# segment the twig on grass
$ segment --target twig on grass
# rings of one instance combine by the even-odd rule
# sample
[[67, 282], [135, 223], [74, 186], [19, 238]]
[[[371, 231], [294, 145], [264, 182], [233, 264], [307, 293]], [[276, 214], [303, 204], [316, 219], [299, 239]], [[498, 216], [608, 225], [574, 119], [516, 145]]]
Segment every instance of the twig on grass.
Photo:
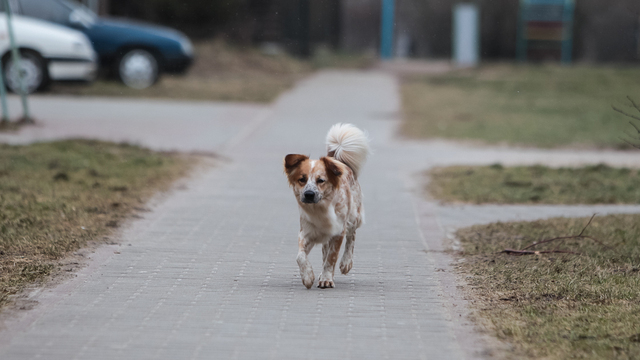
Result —
[[594, 218], [597, 214], [593, 214], [589, 221], [583, 228], [579, 234], [570, 236], [565, 236], [552, 238], [533, 243], [519, 250], [509, 249], [505, 249], [499, 253], [505, 253], [509, 255], [536, 255], [546, 253], [566, 253], [580, 255], [580, 253], [575, 252], [567, 250], [558, 250], [557, 248], [553, 250], [541, 250], [537, 251], [531, 250], [527, 250], [541, 244], [553, 242], [554, 241], [572, 239], [589, 239], [594, 241], [606, 248], [606, 246], [599, 240], [593, 237], [589, 236], [583, 235], [585, 231], [591, 223]]
[[573, 252], [568, 250], [546, 250], [536, 251], [522, 250], [506, 249], [500, 252], [501, 253], [505, 253], [509, 255], [535, 255], [549, 253], [565, 253], [579, 255], [582, 253]]
[[[613, 110], [626, 116], [636, 121], [640, 121], [640, 116], [631, 114], [623, 110], [612, 105]], [[627, 98], [631, 104], [634, 109], [640, 113], [640, 106], [628, 95]], [[640, 145], [634, 143], [622, 137], [620, 137], [624, 142], [636, 148], [640, 149]], [[638, 134], [640, 134], [640, 127], [633, 123], [633, 121], [629, 121], [629, 124], [635, 129]], [[624, 134], [633, 140], [640, 141], [640, 139], [636, 138], [628, 134]]]
[[622, 114], [628, 117], [638, 120], [640, 120], [640, 117], [635, 115], [630, 114], [612, 105], [613, 110]]

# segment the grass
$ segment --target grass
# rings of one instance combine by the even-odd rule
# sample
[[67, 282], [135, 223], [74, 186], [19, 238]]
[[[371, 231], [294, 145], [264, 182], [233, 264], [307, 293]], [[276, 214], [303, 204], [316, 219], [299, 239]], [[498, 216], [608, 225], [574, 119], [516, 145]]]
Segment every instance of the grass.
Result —
[[474, 299], [478, 313], [499, 338], [514, 345], [512, 358], [579, 359], [639, 359], [640, 353], [640, 215], [613, 215], [595, 218], [584, 234], [600, 239], [603, 244], [587, 239], [548, 243], [535, 249], [552, 249], [556, 247], [581, 253], [581, 255], [553, 254], [522, 256], [512, 256], [496, 253], [506, 248], [520, 249], [534, 241], [559, 236], [578, 234], [589, 220], [559, 218], [533, 222], [498, 223], [461, 229], [456, 233], [462, 244], [464, 261], [461, 266], [470, 286], [468, 290]]
[[348, 68], [361, 68], [369, 66], [373, 60], [364, 56], [352, 56], [348, 54], [338, 54], [322, 49], [310, 60], [304, 61], [285, 54], [275, 55], [268, 55], [254, 48], [232, 46], [222, 41], [208, 41], [195, 44], [196, 57], [193, 65], [185, 75], [164, 74], [154, 86], [141, 90], [131, 89], [118, 82], [101, 79], [90, 86], [74, 84], [52, 84], [51, 94], [67, 94], [81, 96], [107, 96], [178, 99], [188, 100], [263, 102], [271, 102], [283, 92], [291, 88], [297, 81], [310, 74], [317, 68], [331, 67]]
[[625, 96], [639, 100], [640, 68], [543, 65], [512, 65], [500, 64], [484, 66], [477, 69], [455, 71], [447, 74], [405, 78], [402, 87], [402, 94], [405, 116], [403, 131], [408, 137], [427, 138], [443, 138], [477, 140], [488, 143], [500, 143], [544, 147], [570, 147], [629, 148], [619, 137], [626, 131], [633, 130], [627, 123], [629, 119], [611, 109], [612, 104], [630, 113], [634, 112]]
[[174, 154], [159, 153], [129, 145], [80, 140], [69, 140], [23, 146], [0, 145], [0, 306], [7, 303], [11, 295], [18, 292], [30, 283], [42, 279], [56, 269], [59, 260], [68, 254], [84, 246], [91, 240], [98, 240], [120, 224], [128, 215], [142, 207], [147, 199], [158, 190], [167, 188], [173, 180], [185, 174], [192, 162]]
[[269, 102], [276, 98], [280, 93], [292, 87], [295, 82], [312, 72], [313, 68], [310, 64], [286, 55], [266, 55], [253, 48], [234, 47], [221, 41], [199, 43], [195, 45], [196, 57], [194, 63], [187, 73], [183, 75], [164, 74], [154, 86], [141, 90], [131, 89], [116, 81], [109, 81], [102, 79], [90, 86], [54, 84], [51, 89], [52, 94], [68, 94], [84, 96], [115, 96], [201, 100]]
[[613, 168], [603, 164], [578, 168], [550, 168], [543, 166], [527, 166], [505, 167], [499, 164], [488, 166], [457, 166], [432, 169], [429, 173], [430, 180], [427, 186], [429, 193], [437, 199], [449, 202], [520, 204], [524, 203], [565, 204], [640, 204], [640, 171], [626, 168]]

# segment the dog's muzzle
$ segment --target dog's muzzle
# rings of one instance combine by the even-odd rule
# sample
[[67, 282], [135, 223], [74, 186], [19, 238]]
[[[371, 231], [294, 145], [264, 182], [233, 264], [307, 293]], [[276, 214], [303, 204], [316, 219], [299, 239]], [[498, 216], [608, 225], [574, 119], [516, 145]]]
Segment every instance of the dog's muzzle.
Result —
[[308, 190], [303, 193], [303, 196], [301, 200], [304, 203], [317, 203], [316, 197], [316, 193], [314, 191]]

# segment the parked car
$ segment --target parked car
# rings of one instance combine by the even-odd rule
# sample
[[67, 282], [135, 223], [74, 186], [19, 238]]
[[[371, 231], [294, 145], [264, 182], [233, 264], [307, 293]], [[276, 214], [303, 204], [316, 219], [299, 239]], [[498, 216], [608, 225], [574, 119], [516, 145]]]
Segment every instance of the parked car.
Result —
[[98, 17], [86, 7], [74, 1], [68, 0], [11, 0], [14, 11], [20, 14], [53, 22], [79, 30], [85, 33], [90, 40], [99, 56], [100, 66], [109, 70], [114, 74], [125, 84], [134, 88], [144, 88], [153, 84], [162, 72], [183, 72], [189, 67], [193, 59], [193, 49], [191, 41], [183, 34], [173, 29], [124, 19], [107, 19]]
[[20, 88], [20, 73], [24, 78], [26, 91], [30, 93], [46, 87], [52, 81], [91, 81], [95, 78], [97, 70], [97, 57], [87, 37], [81, 32], [44, 21], [15, 15], [12, 22], [16, 42], [20, 50], [22, 60], [19, 69], [13, 61], [10, 50], [10, 45], [7, 27], [7, 15], [4, 11], [4, 7], [0, 6], [0, 52], [6, 86], [10, 91], [19, 92]]

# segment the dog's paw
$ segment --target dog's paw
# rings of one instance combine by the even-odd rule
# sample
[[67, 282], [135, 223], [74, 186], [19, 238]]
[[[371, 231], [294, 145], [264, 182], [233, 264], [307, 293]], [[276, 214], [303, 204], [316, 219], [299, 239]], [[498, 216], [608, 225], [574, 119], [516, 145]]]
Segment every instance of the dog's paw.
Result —
[[334, 288], [335, 286], [333, 280], [324, 280], [320, 279], [319, 282], [318, 288]]
[[314, 270], [309, 269], [301, 273], [302, 282], [308, 290], [309, 289], [313, 286], [313, 285], [315, 281], [315, 277], [313, 271]]
[[349, 272], [352, 268], [353, 264], [353, 260], [351, 259], [345, 260], [347, 259], [342, 259], [341, 263], [340, 264], [340, 269], [341, 273], [345, 275], [349, 273]]

